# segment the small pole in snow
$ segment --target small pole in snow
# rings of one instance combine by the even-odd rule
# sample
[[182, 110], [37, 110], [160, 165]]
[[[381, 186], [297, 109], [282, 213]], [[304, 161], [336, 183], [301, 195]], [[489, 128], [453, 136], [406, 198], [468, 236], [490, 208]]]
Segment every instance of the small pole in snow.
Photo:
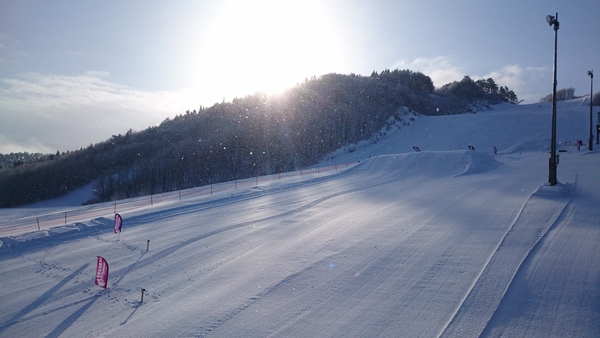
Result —
[[181, 191], [179, 191], [179, 198], [180, 202], [182, 199], [181, 195]]
[[67, 212], [65, 212], [65, 225], [67, 225]]
[[141, 303], [143, 303], [144, 293], [146, 290], [147, 289], [142, 288], [141, 291]]
[[37, 222], [38, 230], [42, 230], [40, 228], [39, 220], [40, 219], [36, 217]]
[[213, 186], [211, 183], [211, 196], [213, 193]]
[[147, 250], [146, 251], [150, 250], [149, 249], [149, 244], [150, 240], [147, 240]]
[[151, 194], [150, 198], [151, 196], [151, 206], [153, 206], [153, 197]]

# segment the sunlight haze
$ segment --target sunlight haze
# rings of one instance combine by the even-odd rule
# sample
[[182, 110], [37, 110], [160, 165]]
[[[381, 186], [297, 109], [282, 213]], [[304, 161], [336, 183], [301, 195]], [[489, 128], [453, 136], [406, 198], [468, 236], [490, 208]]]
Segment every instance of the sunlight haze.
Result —
[[[344, 60], [341, 56], [340, 32], [335, 32], [335, 26], [323, 5], [317, 1], [290, 4], [278, 1], [255, 1], [257, 2], [228, 3], [221, 8], [213, 21], [209, 24], [197, 57], [191, 67], [197, 76], [197, 85], [204, 90], [212, 89], [215, 93], [227, 94], [226, 98], [231, 99], [232, 94], [241, 97], [256, 91], [263, 91], [267, 93], [277, 93], [302, 81], [307, 77], [343, 69]], [[215, 80], [208, 82], [202, 80], [207, 78]]]

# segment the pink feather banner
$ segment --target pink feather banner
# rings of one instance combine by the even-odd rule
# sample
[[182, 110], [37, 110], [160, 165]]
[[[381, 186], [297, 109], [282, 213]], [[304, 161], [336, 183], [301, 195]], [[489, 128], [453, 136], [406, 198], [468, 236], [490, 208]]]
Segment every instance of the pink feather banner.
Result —
[[122, 218], [119, 214], [115, 214], [114, 227], [114, 233], [118, 234], [121, 232], [122, 222]]
[[101, 256], [97, 256], [97, 265], [95, 279], [95, 284], [101, 287], [106, 289], [107, 285], [109, 268], [107, 261], [102, 257]]

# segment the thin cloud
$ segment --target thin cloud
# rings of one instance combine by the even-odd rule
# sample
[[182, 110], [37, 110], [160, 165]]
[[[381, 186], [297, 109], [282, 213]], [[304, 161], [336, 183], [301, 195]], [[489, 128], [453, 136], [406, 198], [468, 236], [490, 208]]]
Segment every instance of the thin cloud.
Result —
[[536, 84], [548, 76], [548, 71], [547, 67], [525, 67], [518, 65], [509, 65], [477, 78], [493, 78], [497, 85], [506, 86], [515, 92], [518, 96], [520, 100], [524, 100], [525, 103], [534, 103], [539, 101], [539, 99], [545, 95], [544, 88], [537, 88]]
[[8, 35], [4, 34], [0, 32], [0, 63], [7, 64], [14, 64], [18, 63], [18, 58], [31, 58], [31, 56], [23, 52], [18, 50], [17, 46], [20, 44]]
[[0, 109], [3, 113], [0, 117], [0, 135], [4, 142], [0, 152], [30, 151], [34, 148], [44, 152], [50, 149], [72, 150], [105, 140], [114, 134], [123, 133], [129, 129], [140, 130], [159, 123], [165, 119], [181, 113], [185, 110], [184, 93], [163, 91], [155, 92], [146, 92], [105, 80], [109, 73], [92, 71], [73, 76], [33, 73], [24, 74], [18, 78], [4, 79], [0, 81]]
[[7, 42], [14, 40], [7, 35], [0, 32], [0, 50], [8, 48]]
[[446, 56], [439, 56], [434, 58], [428, 58], [420, 57], [410, 61], [402, 60], [394, 64], [393, 68], [408, 69], [421, 72], [430, 77], [436, 87], [440, 87], [448, 83], [462, 79], [466, 74], [463, 68], [452, 64]]

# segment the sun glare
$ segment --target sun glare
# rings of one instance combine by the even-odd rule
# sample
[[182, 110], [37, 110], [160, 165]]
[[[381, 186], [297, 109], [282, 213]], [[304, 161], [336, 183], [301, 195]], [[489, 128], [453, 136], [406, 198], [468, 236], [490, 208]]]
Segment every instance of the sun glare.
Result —
[[261, 91], [271, 95], [294, 85], [312, 76], [336, 71], [342, 63], [338, 37], [335, 31], [335, 23], [330, 20], [323, 5], [317, 1], [287, 1], [263, 0], [261, 1], [232, 1], [225, 4], [207, 32], [197, 59], [198, 79], [206, 91], [221, 91], [220, 95], [229, 99]]

